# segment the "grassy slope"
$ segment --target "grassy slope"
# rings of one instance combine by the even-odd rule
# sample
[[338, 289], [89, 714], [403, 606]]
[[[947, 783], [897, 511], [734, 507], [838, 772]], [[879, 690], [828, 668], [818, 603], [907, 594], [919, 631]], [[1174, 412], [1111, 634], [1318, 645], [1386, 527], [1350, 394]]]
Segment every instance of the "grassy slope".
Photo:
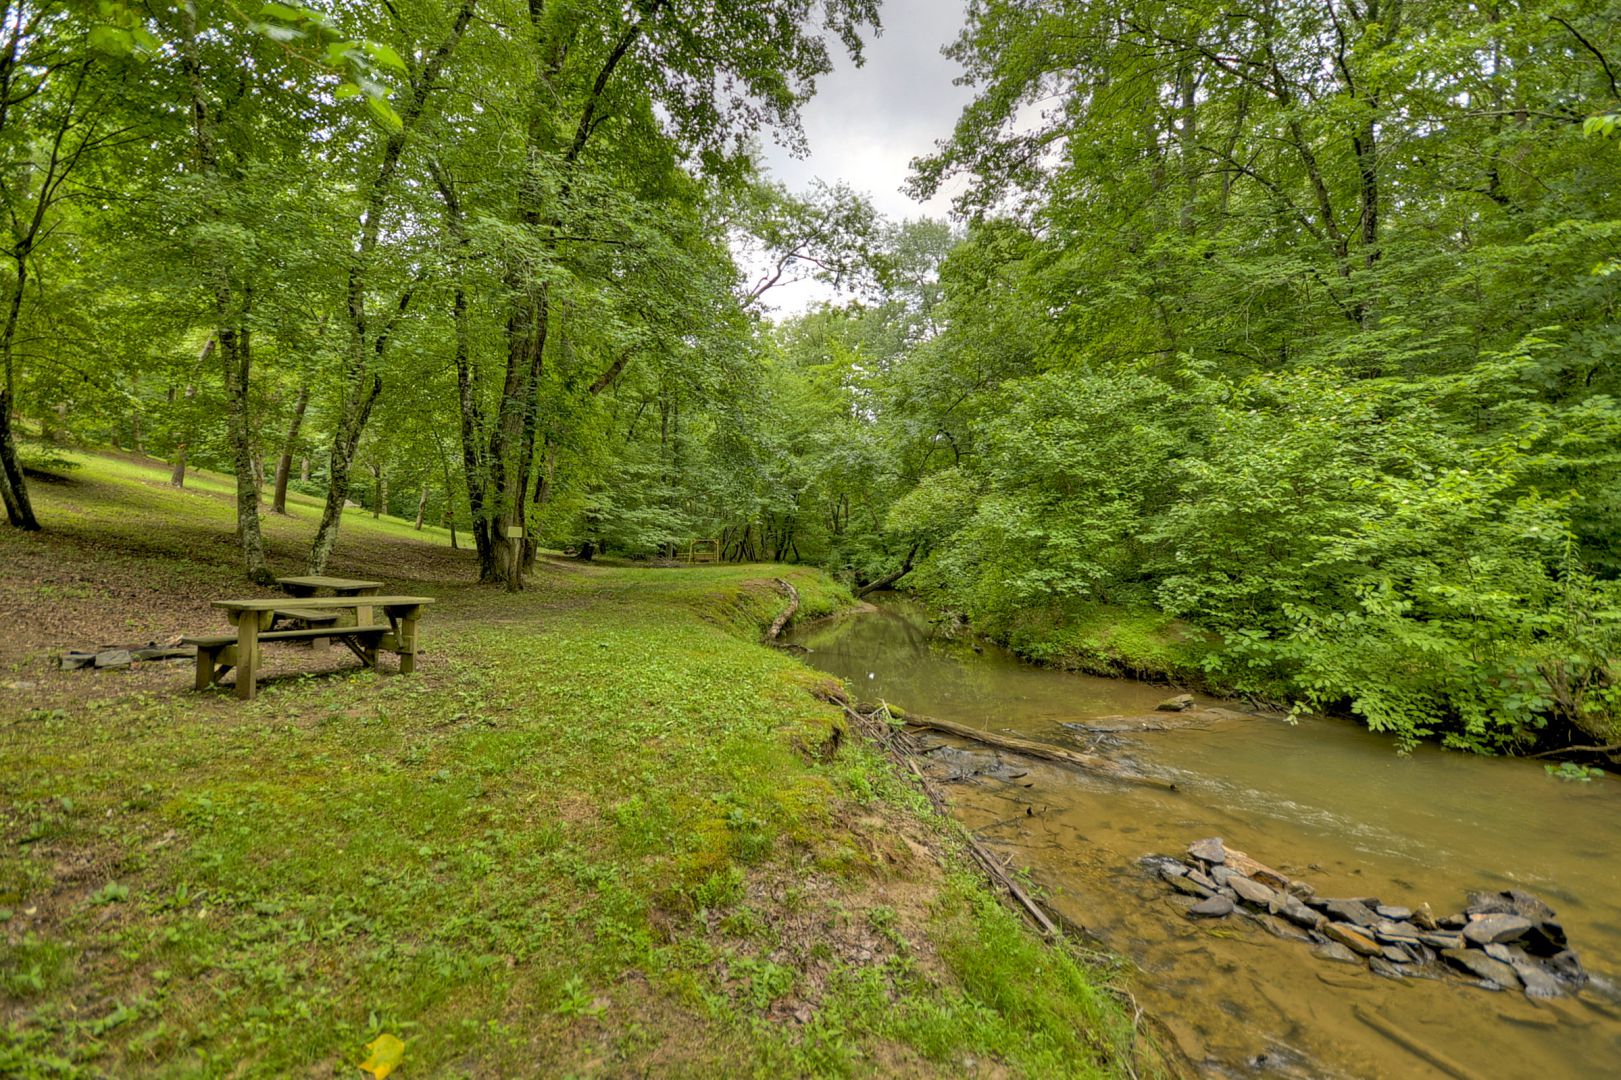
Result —
[[[833, 610], [848, 598], [816, 572], [754, 566], [673, 570], [542, 565], [533, 589], [516, 597], [474, 587], [469, 556], [395, 521], [348, 520], [333, 567], [435, 595], [417, 676], [357, 673], [342, 651], [275, 650], [272, 677], [253, 704], [189, 691], [189, 664], [150, 664], [124, 673], [54, 673], [46, 656], [67, 645], [155, 638], [219, 626], [206, 601], [249, 592], [234, 569], [229, 500], [217, 478], [194, 478], [191, 493], [167, 489], [157, 466], [94, 457], [67, 482], [34, 486], [45, 535], [0, 534], [0, 1074], [348, 1074], [380, 1031], [406, 1039], [404, 1076], [779, 1073], [1109, 1073], [1131, 1031], [1094, 973], [1042, 945], [964, 869], [953, 833], [866, 748], [838, 738], [839, 715], [809, 695], [819, 678], [789, 657], [753, 643], [781, 603], [768, 579], [791, 576], [811, 614]], [[292, 570], [314, 525], [313, 506], [267, 524], [273, 564]]]
[[1064, 669], [1111, 677], [1129, 677], [1217, 689], [1204, 669], [1204, 662], [1215, 646], [1213, 637], [1184, 622], [1158, 612], [1106, 605], [1083, 605], [1064, 610], [1030, 610], [977, 629], [1027, 660]]

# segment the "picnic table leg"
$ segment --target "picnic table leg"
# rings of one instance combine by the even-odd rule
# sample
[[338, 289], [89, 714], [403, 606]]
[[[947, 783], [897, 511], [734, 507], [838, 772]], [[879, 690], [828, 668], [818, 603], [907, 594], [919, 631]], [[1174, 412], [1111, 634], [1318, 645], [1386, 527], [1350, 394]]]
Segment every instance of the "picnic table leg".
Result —
[[401, 674], [411, 674], [414, 670], [414, 664], [417, 640], [417, 617], [414, 613], [403, 616], [399, 621], [396, 636], [399, 659], [399, 670]]
[[199, 691], [207, 690], [213, 684], [215, 665], [215, 649], [200, 644], [197, 648], [196, 658], [195, 689]]
[[[368, 605], [357, 605], [356, 610], [356, 624], [362, 626], [373, 625], [373, 608]], [[366, 587], [352, 590], [345, 590], [341, 593], [334, 592], [341, 596], [346, 592], [349, 596], [356, 597], [376, 594], [378, 590], [373, 587]]]
[[243, 611], [235, 614], [238, 633], [236, 695], [241, 700], [252, 700], [256, 693], [256, 685], [259, 663], [259, 650], [258, 635], [261, 617], [273, 617], [273, 612]]

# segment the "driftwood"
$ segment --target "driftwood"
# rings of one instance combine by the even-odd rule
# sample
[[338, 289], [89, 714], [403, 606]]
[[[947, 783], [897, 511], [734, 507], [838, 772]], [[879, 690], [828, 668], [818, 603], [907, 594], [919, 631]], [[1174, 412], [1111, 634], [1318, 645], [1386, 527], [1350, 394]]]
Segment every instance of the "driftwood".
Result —
[[785, 626], [797, 612], [800, 603], [798, 594], [794, 587], [784, 579], [778, 578], [774, 580], [789, 598], [789, 605], [776, 619], [770, 627], [766, 637], [767, 642], [774, 642]]
[[1176, 787], [1173, 782], [1136, 773], [1106, 758], [1039, 742], [999, 734], [952, 722], [907, 713], [901, 718], [908, 725], [949, 735], [1009, 752], [1085, 769], [1107, 775], [1112, 778], [1174, 791]]

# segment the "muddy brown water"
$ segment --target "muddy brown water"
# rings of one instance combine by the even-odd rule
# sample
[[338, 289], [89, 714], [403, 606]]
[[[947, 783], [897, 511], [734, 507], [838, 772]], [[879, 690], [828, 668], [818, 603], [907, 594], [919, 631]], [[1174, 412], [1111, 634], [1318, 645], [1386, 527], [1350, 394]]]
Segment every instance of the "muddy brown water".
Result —
[[[1426, 746], [1398, 757], [1390, 740], [1345, 721], [1202, 715], [1188, 726], [1131, 732], [1169, 693], [1164, 687], [1057, 672], [1028, 665], [996, 647], [939, 640], [922, 608], [897, 598], [869, 613], [811, 625], [793, 634], [812, 665], [848, 680], [862, 701], [886, 699], [916, 712], [1101, 752], [1177, 781], [1178, 791], [1166, 792], [1012, 756], [1001, 758], [1009, 779], [974, 777], [947, 786], [956, 814], [1015, 864], [1028, 867], [1057, 908], [1137, 967], [1131, 988], [1184, 1052], [1210, 1075], [1267, 1076], [1555, 1078], [1621, 1076], [1621, 858], [1621, 781], [1569, 782], [1550, 776], [1534, 761], [1483, 758]], [[1428, 902], [1438, 914], [1462, 909], [1466, 890], [1516, 887], [1539, 895], [1556, 909], [1594, 982], [1579, 995], [1543, 1003], [1454, 981], [1382, 978], [1358, 967], [1315, 959], [1304, 944], [1275, 939], [1248, 921], [1190, 922], [1166, 890], [1136, 865], [1149, 852], [1181, 854], [1190, 841], [1211, 835], [1316, 886], [1322, 896], [1370, 896], [1408, 907]], [[1201, 705], [1243, 709], [1233, 703], [1201, 698]], [[994, 762], [978, 752], [956, 761]]]

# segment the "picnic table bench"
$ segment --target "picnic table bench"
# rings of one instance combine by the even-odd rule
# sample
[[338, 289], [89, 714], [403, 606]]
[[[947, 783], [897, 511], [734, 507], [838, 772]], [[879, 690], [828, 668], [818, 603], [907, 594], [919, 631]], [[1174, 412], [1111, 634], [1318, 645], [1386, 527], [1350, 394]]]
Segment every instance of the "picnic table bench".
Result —
[[[230, 635], [187, 637], [182, 642], [196, 647], [196, 688], [202, 691], [220, 680], [233, 667], [237, 668], [236, 697], [247, 700], [254, 698], [262, 643], [329, 638], [341, 640], [369, 667], [375, 667], [379, 650], [397, 653], [401, 674], [412, 673], [417, 646], [417, 625], [423, 607], [434, 602], [432, 597], [384, 596], [369, 593], [361, 595], [283, 599], [214, 600], [213, 606], [223, 611], [237, 632]], [[355, 612], [355, 621], [286, 630], [273, 629], [278, 615], [306, 619], [307, 615], [322, 616], [334, 613]], [[374, 610], [381, 609], [387, 622], [374, 621]]]

